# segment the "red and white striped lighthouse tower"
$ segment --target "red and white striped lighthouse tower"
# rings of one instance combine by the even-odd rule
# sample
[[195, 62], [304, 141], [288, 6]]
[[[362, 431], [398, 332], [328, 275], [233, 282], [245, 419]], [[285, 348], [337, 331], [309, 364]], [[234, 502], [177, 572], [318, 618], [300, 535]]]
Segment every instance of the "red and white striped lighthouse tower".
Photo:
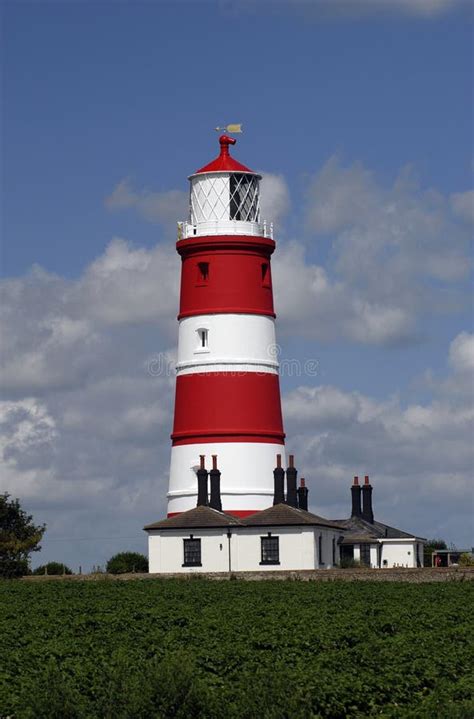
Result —
[[228, 147], [237, 141], [223, 134], [220, 138], [220, 156], [190, 176], [190, 216], [187, 222], [180, 223], [177, 250], [182, 260], [176, 393], [168, 503], [168, 516], [196, 507], [197, 483], [196, 475], [200, 455], [206, 455], [206, 466], [210, 468], [212, 455], [217, 455], [221, 478], [222, 509], [239, 517], [271, 506], [274, 489], [273, 476], [277, 453], [284, 457], [284, 436], [281, 410], [270, 259], [275, 247], [271, 225], [260, 220], [259, 189], [260, 176], [231, 157]]

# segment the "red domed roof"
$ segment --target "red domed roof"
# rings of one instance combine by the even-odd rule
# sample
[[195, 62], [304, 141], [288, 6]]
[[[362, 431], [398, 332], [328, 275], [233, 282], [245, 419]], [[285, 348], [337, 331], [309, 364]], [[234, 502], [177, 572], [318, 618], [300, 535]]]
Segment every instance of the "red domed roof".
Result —
[[220, 153], [218, 157], [211, 162], [195, 172], [194, 175], [215, 172], [233, 172], [255, 174], [256, 173], [230, 156], [229, 149], [229, 145], [235, 145], [236, 139], [223, 135], [219, 137], [220, 149]]

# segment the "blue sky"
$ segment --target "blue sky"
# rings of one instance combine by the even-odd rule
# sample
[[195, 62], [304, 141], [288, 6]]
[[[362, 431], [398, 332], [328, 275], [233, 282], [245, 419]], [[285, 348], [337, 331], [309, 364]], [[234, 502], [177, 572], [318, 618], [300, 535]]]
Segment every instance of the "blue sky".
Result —
[[[93, 506], [101, 537], [115, 535], [114, 516], [137, 538], [136, 527], [158, 517], [164, 506], [173, 380], [154, 387], [143, 369], [150, 355], [174, 349], [177, 260], [173, 254], [176, 214], [185, 206], [186, 176], [216, 155], [216, 124], [243, 121], [245, 130], [234, 151], [238, 159], [267, 175], [267, 206], [278, 220], [275, 283], [282, 357], [319, 360], [318, 378], [282, 377], [289, 443], [299, 450], [306, 475], [314, 477], [313, 510], [340, 513], [348, 502], [347, 486], [353, 474], [369, 471], [380, 481], [381, 518], [405, 528], [467, 544], [473, 534], [467, 514], [455, 515], [469, 493], [471, 416], [464, 404], [471, 385], [465, 374], [473, 351], [469, 240], [472, 233], [472, 6], [460, 0], [343, 0], [236, 2], [7, 2], [3, 4], [2, 267], [6, 291], [4, 456], [7, 468], [2, 488], [20, 496], [51, 528], [41, 558], [61, 553], [72, 563], [100, 563], [108, 550], [78, 550], [58, 540], [66, 531], [54, 517], [59, 503], [78, 537], [95, 536], [88, 524]], [[419, 488], [420, 513], [406, 514], [397, 481]], [[422, 416], [418, 447], [403, 442]], [[447, 443], [435, 470], [430, 450], [440, 445], [440, 435]], [[123, 471], [123, 437], [127, 437], [129, 474]], [[91, 435], [91, 416], [104, 413], [98, 429]], [[458, 435], [451, 442], [446, 427], [460, 422]], [[366, 418], [370, 399], [375, 425]], [[374, 432], [374, 444], [366, 446], [367, 432]], [[136, 421], [124, 419], [134, 405]]]

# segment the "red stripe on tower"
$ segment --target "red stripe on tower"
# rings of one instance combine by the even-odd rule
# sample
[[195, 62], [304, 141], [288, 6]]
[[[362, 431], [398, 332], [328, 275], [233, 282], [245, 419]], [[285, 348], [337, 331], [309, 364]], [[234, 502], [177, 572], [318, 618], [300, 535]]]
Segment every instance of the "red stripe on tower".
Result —
[[200, 456], [218, 454], [221, 474], [222, 509], [243, 516], [272, 504], [275, 455], [284, 453], [284, 437], [281, 410], [270, 259], [275, 248], [271, 224], [260, 220], [259, 189], [260, 176], [231, 157], [228, 146], [236, 141], [223, 135], [220, 139], [221, 151], [219, 157], [191, 176], [190, 216], [187, 222], [180, 223], [177, 249], [182, 261], [175, 413], [168, 499], [168, 513], [175, 514], [196, 506], [197, 484], [196, 473], [200, 465]]

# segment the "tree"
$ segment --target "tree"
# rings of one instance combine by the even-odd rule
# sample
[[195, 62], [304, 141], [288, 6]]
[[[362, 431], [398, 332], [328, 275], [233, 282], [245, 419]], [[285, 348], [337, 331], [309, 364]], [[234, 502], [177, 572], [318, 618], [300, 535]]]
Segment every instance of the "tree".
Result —
[[148, 572], [148, 559], [142, 554], [134, 552], [124, 552], [114, 555], [107, 563], [107, 572], [113, 574], [120, 574], [134, 572]]
[[32, 516], [27, 514], [22, 508], [18, 499], [11, 499], [9, 493], [0, 494], [0, 577], [8, 578], [20, 576], [28, 572], [28, 558], [30, 553], [41, 549], [39, 544], [46, 529], [46, 525], [34, 525]]
[[67, 565], [57, 562], [52, 561], [44, 565], [41, 565], [35, 569], [32, 573], [34, 575], [43, 575], [54, 576], [66, 574], [67, 575], [72, 575], [73, 573], [71, 569]]

